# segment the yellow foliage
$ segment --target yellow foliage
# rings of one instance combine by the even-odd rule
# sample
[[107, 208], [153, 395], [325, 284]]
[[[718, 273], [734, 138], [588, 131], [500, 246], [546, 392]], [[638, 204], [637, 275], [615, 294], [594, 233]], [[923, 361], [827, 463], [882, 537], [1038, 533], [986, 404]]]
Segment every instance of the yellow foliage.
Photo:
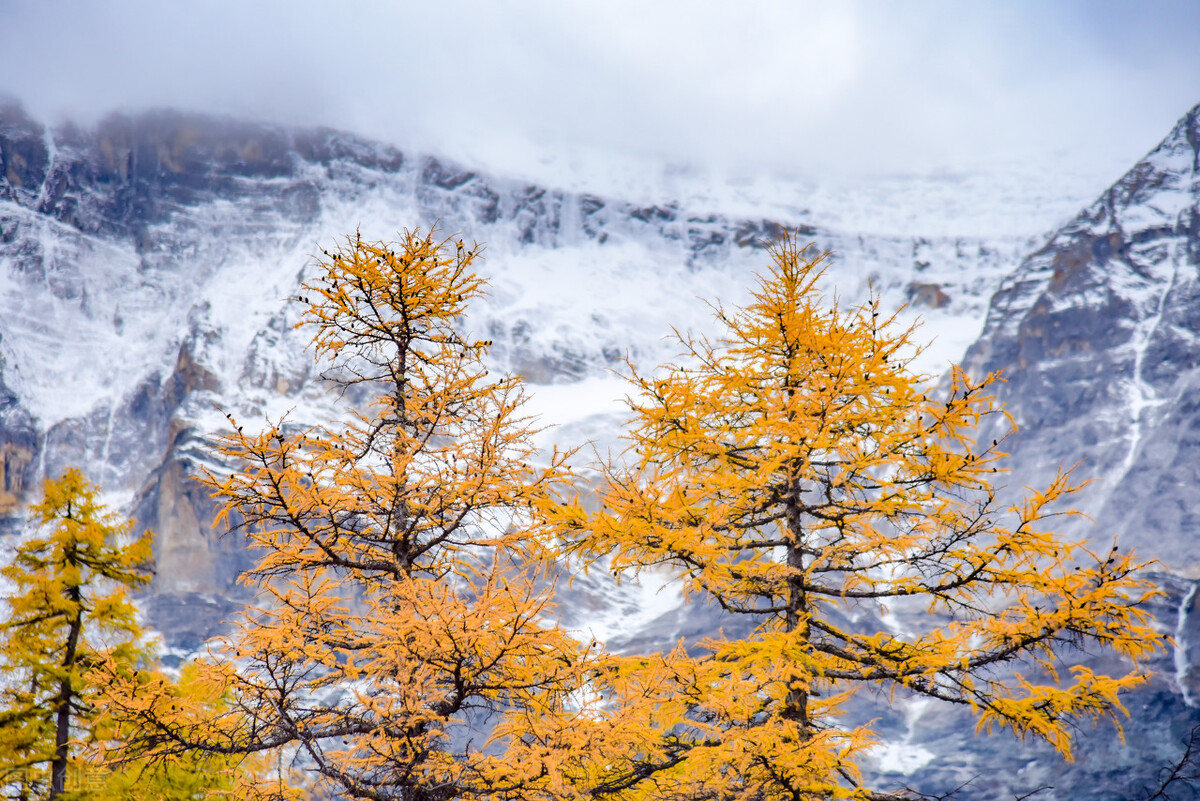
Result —
[[12, 586], [0, 633], [0, 792], [6, 797], [89, 798], [79, 779], [94, 774], [81, 755], [86, 746], [106, 736], [100, 720], [104, 688], [89, 678], [90, 666], [103, 658], [128, 665], [143, 655], [142, 633], [128, 592], [149, 581], [150, 535], [131, 538], [132, 522], [115, 520], [97, 500], [98, 489], [87, 482], [78, 470], [69, 469], [58, 479], [45, 481], [42, 500], [29, 510], [37, 532], [20, 543], [0, 573]]
[[228, 711], [226, 699], [195, 663], [183, 667], [176, 679], [144, 663], [133, 664], [105, 656], [89, 672], [89, 679], [104, 688], [95, 723], [100, 735], [87, 751], [88, 763], [83, 773], [90, 799], [120, 801], [193, 801], [230, 798], [238, 787], [253, 782], [253, 776], [264, 775], [270, 768], [261, 761], [240, 755], [213, 754], [178, 743], [174, 749], [148, 749], [140, 739], [145, 733], [142, 725], [148, 708], [178, 718], [186, 714], [210, 716]]
[[[461, 318], [484, 284], [472, 270], [480, 249], [407, 231], [395, 243], [372, 243], [353, 236], [321, 260], [321, 278], [304, 286], [314, 347], [334, 383], [374, 397], [345, 422], [304, 429], [282, 420], [250, 433], [233, 420], [217, 451], [234, 472], [206, 476], [224, 506], [221, 521], [246, 533], [259, 558], [245, 578], [260, 598], [238, 629], [193, 666], [185, 686], [111, 660], [103, 663], [114, 720], [139, 732], [132, 751], [149, 766], [185, 754], [254, 762], [235, 776], [229, 793], [249, 799], [345, 796], [375, 799], [712, 799], [755, 801], [872, 797], [860, 770], [874, 733], [838, 717], [861, 686], [924, 696], [974, 709], [981, 729], [1004, 728], [1049, 742], [1069, 757], [1073, 722], [1119, 716], [1121, 692], [1141, 680], [1139, 662], [1162, 644], [1138, 605], [1150, 591], [1129, 554], [1098, 555], [1054, 535], [1045, 525], [1073, 489], [1067, 474], [1012, 508], [1000, 509], [990, 482], [1003, 453], [971, 438], [985, 416], [998, 414], [987, 386], [956, 370], [940, 392], [908, 369], [912, 333], [881, 316], [876, 302], [846, 312], [825, 304], [817, 290], [822, 263], [785, 238], [746, 309], [715, 309], [725, 334], [715, 342], [681, 336], [684, 362], [631, 378], [635, 388], [628, 463], [606, 467], [600, 512], [561, 500], [572, 479], [560, 452], [537, 469], [519, 379], [489, 377], [481, 362], [489, 343], [465, 336]], [[576, 555], [624, 573], [662, 564], [678, 571], [688, 593], [755, 621], [751, 634], [647, 656], [616, 656], [575, 640], [552, 620], [555, 562], [564, 543]], [[1058, 667], [1062, 643], [1107, 646], [1132, 666], [1118, 677]], [[846, 626], [885, 604], [928, 611], [926, 627], [910, 634]]]
[[[468, 303], [483, 290], [473, 269], [481, 249], [408, 231], [395, 243], [374, 243], [355, 235], [321, 259], [321, 276], [304, 287], [316, 355], [330, 365], [328, 376], [343, 387], [365, 386], [375, 398], [346, 422], [299, 431], [279, 422], [255, 433], [236, 424], [219, 442], [219, 454], [235, 472], [209, 475], [206, 483], [224, 503], [221, 520], [246, 533], [259, 559], [243, 579], [258, 589], [260, 600], [238, 629], [196, 666], [198, 679], [227, 702], [223, 707], [142, 690], [139, 678], [120, 678], [123, 715], [138, 719], [146, 757], [199, 748], [213, 754], [264, 754], [276, 771], [236, 790], [238, 796], [265, 797], [312, 792], [379, 799], [526, 798], [557, 796], [571, 784], [583, 735], [572, 722], [594, 720], [587, 685], [600, 660], [551, 621], [547, 603], [553, 587], [552, 530], [545, 517], [567, 475], [559, 453], [544, 468], [533, 468], [532, 423], [520, 413], [524, 395], [518, 378], [490, 378], [480, 361], [490, 343], [465, 336], [458, 327]], [[317, 787], [302, 789], [293, 781], [303, 773], [320, 777]]]
[[[998, 443], [978, 444], [971, 437], [985, 416], [1001, 414], [989, 392], [992, 375], [976, 383], [956, 368], [941, 392], [909, 369], [913, 333], [880, 314], [877, 300], [846, 312], [826, 303], [818, 291], [823, 262], [786, 237], [772, 249], [773, 263], [744, 309], [714, 308], [723, 333], [714, 341], [679, 335], [684, 359], [646, 376], [635, 371], [627, 463], [606, 467], [601, 511], [589, 517], [576, 507], [559, 518], [574, 551], [585, 560], [605, 560], [616, 573], [667, 564], [679, 572], [686, 591], [757, 622], [746, 639], [708, 641], [692, 657], [683, 652], [645, 661], [605, 685], [631, 729], [641, 733], [621, 762], [609, 762], [608, 794], [631, 798], [805, 799], [868, 796], [857, 769], [873, 738], [869, 729], [840, 727], [835, 716], [855, 689], [871, 685], [973, 708], [983, 730], [1000, 727], [1048, 741], [1069, 759], [1074, 722], [1081, 718], [1118, 720], [1120, 692], [1142, 680], [1140, 662], [1163, 644], [1139, 605], [1151, 591], [1132, 556], [1114, 551], [1098, 556], [1044, 528], [1073, 489], [1067, 473], [1014, 508], [1000, 509], [990, 482], [1002, 454]], [[1061, 676], [1055, 651], [1066, 644], [1103, 646], [1128, 660], [1129, 673], [1111, 678], [1077, 667]], [[863, 633], [841, 623], [885, 604], [928, 610], [924, 631]]]

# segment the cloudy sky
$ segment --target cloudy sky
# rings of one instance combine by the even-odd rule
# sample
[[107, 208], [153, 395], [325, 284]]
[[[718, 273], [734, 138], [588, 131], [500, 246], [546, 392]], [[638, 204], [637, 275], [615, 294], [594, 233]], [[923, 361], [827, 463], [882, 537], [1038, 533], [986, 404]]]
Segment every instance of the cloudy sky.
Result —
[[66, 116], [85, 121], [109, 111], [166, 105], [277, 121], [336, 125], [409, 147], [423, 147], [501, 167], [608, 152], [665, 162], [813, 174], [871, 174], [980, 169], [1014, 161], [1087, 171], [1108, 181], [1152, 147], [1200, 97], [1200, 3], [1195, 0], [1084, 0], [768, 2], [613, 0], [601, 2], [329, 2], [0, 0], [0, 87], [48, 120]]

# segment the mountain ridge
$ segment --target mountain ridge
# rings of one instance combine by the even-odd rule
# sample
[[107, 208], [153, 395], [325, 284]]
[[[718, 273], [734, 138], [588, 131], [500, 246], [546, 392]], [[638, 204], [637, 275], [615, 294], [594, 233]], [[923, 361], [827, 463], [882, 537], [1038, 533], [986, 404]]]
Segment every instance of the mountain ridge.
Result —
[[[92, 129], [49, 129], [10, 105], [0, 109], [0, 516], [9, 535], [22, 529], [21, 507], [43, 478], [69, 463], [83, 465], [119, 506], [158, 533], [156, 586], [143, 600], [149, 620], [165, 634], [171, 658], [183, 658], [219, 629], [245, 599], [233, 582], [249, 560], [239, 539], [212, 531], [213, 503], [190, 477], [212, 461], [206, 438], [226, 424], [216, 405], [250, 425], [287, 414], [295, 421], [335, 419], [343, 407], [322, 384], [290, 303], [319, 243], [362, 227], [366, 236], [384, 236], [404, 225], [440, 223], [489, 242], [492, 293], [465, 323], [494, 341], [494, 366], [526, 376], [533, 391], [555, 389], [563, 435], [608, 442], [617, 423], [590, 395], [619, 392], [597, 378], [626, 354], [648, 367], [672, 357], [671, 346], [656, 339], [673, 325], [705, 332], [710, 312], [693, 294], [736, 304], [763, 258], [761, 242], [782, 229], [798, 230], [837, 254], [827, 275], [849, 305], [877, 290], [890, 308], [917, 302], [932, 334], [944, 334], [937, 357], [963, 354], [972, 371], [1007, 370], [997, 392], [1024, 427], [1009, 441], [1015, 478], [1033, 485], [1081, 446], [1098, 472], [1123, 469], [1120, 491], [1081, 495], [1086, 510], [1118, 519], [1175, 512], [1190, 526], [1189, 480], [1163, 494], [1147, 491], [1174, 463], [1143, 464], [1158, 440], [1175, 441], [1180, 469], [1200, 469], [1186, 434], [1199, 413], [1191, 403], [1196, 323], [1190, 274], [1200, 252], [1195, 196], [1197, 108], [1139, 167], [1070, 223], [1044, 237], [878, 236], [815, 226], [809, 217], [740, 216], [678, 202], [643, 203], [541, 187], [330, 131], [312, 132], [169, 112], [114, 117]], [[1070, 776], [1099, 788], [1127, 786], [1131, 778], [1113, 773], [1170, 762], [1180, 734], [1199, 721], [1192, 707], [1200, 631], [1195, 584], [1185, 576], [1162, 574], [1154, 612], [1179, 644], [1154, 665], [1160, 676], [1132, 701], [1130, 751], [1099, 734]], [[971, 796], [984, 798], [1053, 780], [1060, 764], [1041, 749], [972, 738], [968, 718], [942, 710], [937, 716], [900, 707], [887, 712], [880, 726], [892, 748], [878, 763], [880, 773], [933, 788], [961, 785], [981, 763], [1002, 767], [1008, 779]], [[572, 626], [602, 630], [617, 647], [637, 649], [720, 628], [722, 619], [663, 596], [660, 615], [644, 614], [650, 596], [585, 578], [566, 613]], [[1170, 557], [1189, 548], [1190, 534], [1171, 543], [1126, 530], [1121, 539]], [[1167, 195], [1179, 201], [1170, 226]]]
[[[1106, 540], [1112, 536], [1175, 568], [1200, 576], [1200, 558], [1189, 544], [1200, 538], [1200, 504], [1187, 489], [1200, 484], [1200, 443], [1194, 430], [1200, 409], [1191, 399], [1200, 384], [1200, 172], [1200, 109], [1199, 105], [1184, 116], [1165, 139], [1106, 192], [1024, 261], [993, 297], [981, 337], [966, 353], [963, 365], [976, 374], [1003, 370], [1006, 379], [996, 393], [1020, 426], [1010, 443], [1012, 470], [1026, 482], [1042, 482], [1060, 465], [1079, 463], [1079, 479], [1100, 479], [1082, 493], [1083, 508], [1096, 518]], [[1087, 531], [1082, 521], [1073, 530]]]

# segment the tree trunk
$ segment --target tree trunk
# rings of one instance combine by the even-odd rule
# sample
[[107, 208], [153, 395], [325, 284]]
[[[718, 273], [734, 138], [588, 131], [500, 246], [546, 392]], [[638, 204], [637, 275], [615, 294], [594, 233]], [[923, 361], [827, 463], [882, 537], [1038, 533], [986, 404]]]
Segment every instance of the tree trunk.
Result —
[[[787, 566], [801, 572], [805, 566], [802, 546], [801, 489], [799, 480], [792, 478], [786, 504], [786, 519], [788, 539]], [[796, 632], [798, 637], [806, 641], [810, 634], [806, 595], [802, 573], [789, 577], [787, 607], [785, 618], [785, 631]], [[805, 730], [809, 728], [807, 684], [801, 685], [797, 680], [793, 679], [785, 701], [784, 718], [798, 721]]]
[[[75, 696], [69, 674], [75, 664], [79, 639], [82, 627], [82, 594], [79, 586], [68, 587], [66, 594], [74, 611], [71, 621], [62, 665], [67, 674], [60, 682], [59, 694], [55, 700], [56, 720], [55, 753], [51, 768], [51, 786], [49, 798], [54, 799], [65, 793], [69, 750], [68, 746], [70, 734], [71, 706]], [[67, 548], [65, 556], [67, 564], [73, 567], [77, 567], [75, 546], [71, 545]]]

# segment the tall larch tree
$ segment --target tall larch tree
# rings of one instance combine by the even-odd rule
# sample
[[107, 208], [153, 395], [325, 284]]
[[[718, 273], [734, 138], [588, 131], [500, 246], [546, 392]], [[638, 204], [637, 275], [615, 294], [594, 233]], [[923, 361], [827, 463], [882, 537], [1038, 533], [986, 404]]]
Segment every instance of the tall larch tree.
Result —
[[[866, 688], [927, 697], [973, 709], [982, 730], [1001, 728], [1047, 741], [1068, 759], [1078, 720], [1121, 717], [1120, 692], [1142, 681], [1139, 662], [1163, 643], [1138, 605], [1150, 591], [1129, 554], [1056, 538], [1048, 526], [1072, 488], [1067, 474], [1008, 509], [996, 500], [999, 443], [976, 443], [971, 435], [985, 415], [1001, 414], [988, 392], [991, 377], [975, 383], [957, 369], [942, 392], [911, 370], [912, 332], [881, 316], [877, 300], [847, 312], [825, 302], [818, 288], [823, 262], [787, 237], [771, 249], [773, 262], [745, 308], [714, 307], [721, 334], [713, 341], [681, 335], [681, 362], [633, 376], [631, 446], [622, 464], [607, 467], [601, 512], [587, 517], [581, 510], [564, 526], [579, 554], [606, 561], [617, 574], [665, 565], [679, 574], [688, 593], [752, 623], [752, 633], [739, 639], [718, 638], [614, 672], [607, 685], [625, 706], [634, 731], [656, 726], [662, 736], [632, 744], [624, 759], [609, 760], [601, 790], [612, 797], [762, 800], [892, 797], [863, 786], [860, 764], [874, 739], [870, 727], [837, 720], [851, 694]], [[928, 612], [916, 632], [862, 629], [848, 622], [889, 606]], [[1110, 676], [1059, 660], [1075, 647], [1104, 648], [1128, 659], [1128, 673]]]
[[305, 428], [280, 422], [251, 433], [236, 422], [219, 444], [219, 457], [235, 471], [208, 476], [209, 487], [225, 504], [222, 519], [246, 535], [260, 557], [245, 579], [262, 599], [210, 660], [197, 666], [230, 702], [226, 713], [214, 717], [173, 697], [143, 693], [126, 678], [123, 712], [141, 721], [140, 753], [150, 758], [197, 748], [214, 753], [273, 753], [278, 775], [243, 791], [273, 797], [301, 791], [355, 798], [407, 801], [557, 797], [566, 779], [558, 763], [577, 757], [578, 748], [564, 747], [590, 665], [588, 650], [551, 621], [548, 606], [554, 579], [546, 514], [568, 474], [558, 453], [534, 468], [533, 423], [520, 411], [524, 395], [518, 378], [489, 376], [481, 360], [489, 344], [460, 330], [467, 306], [484, 288], [474, 270], [481, 248], [408, 230], [395, 242], [370, 242], [356, 235], [320, 259], [320, 278], [304, 286], [305, 322], [314, 332], [314, 351], [345, 398], [372, 397], [369, 405], [323, 427]]
[[30, 508], [35, 534], [21, 542], [0, 573], [10, 585], [0, 638], [0, 789], [6, 797], [24, 799], [88, 797], [85, 787], [69, 786], [68, 777], [74, 775], [76, 785], [101, 770], [80, 759], [80, 747], [96, 741], [106, 731], [97, 725], [105, 691], [88, 674], [103, 659], [131, 666], [144, 656], [145, 642], [129, 593], [150, 580], [150, 536], [130, 537], [133, 523], [113, 518], [97, 500], [98, 490], [73, 468], [57, 479], [45, 482], [42, 501]]

